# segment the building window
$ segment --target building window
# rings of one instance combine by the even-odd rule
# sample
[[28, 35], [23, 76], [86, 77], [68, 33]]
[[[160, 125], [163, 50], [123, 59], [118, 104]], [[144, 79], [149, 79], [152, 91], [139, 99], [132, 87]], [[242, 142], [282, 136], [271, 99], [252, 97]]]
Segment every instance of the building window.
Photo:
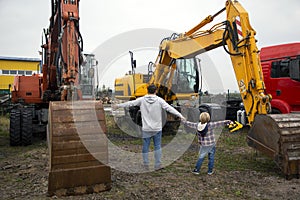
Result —
[[2, 74], [5, 75], [9, 75], [9, 70], [2, 70]]
[[32, 75], [32, 71], [26, 71], [26, 75]]
[[17, 73], [17, 71], [15, 70], [10, 70], [10, 74], [16, 75]]
[[21, 70], [19, 70], [18, 73], [18, 75], [25, 75], [25, 71]]
[[0, 74], [3, 75], [13, 75], [11, 76], [18, 75], [25, 75], [30, 76], [32, 75], [32, 71], [22, 70], [0, 70]]

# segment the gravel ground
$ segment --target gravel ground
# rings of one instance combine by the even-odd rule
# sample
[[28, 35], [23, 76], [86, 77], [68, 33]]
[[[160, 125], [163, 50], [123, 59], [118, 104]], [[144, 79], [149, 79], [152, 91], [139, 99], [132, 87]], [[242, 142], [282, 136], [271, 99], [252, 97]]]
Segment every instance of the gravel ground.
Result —
[[[224, 133], [217, 146], [215, 173], [210, 176], [205, 173], [207, 169], [206, 165], [203, 165], [203, 169], [199, 176], [191, 173], [197, 154], [197, 145], [196, 140], [181, 157], [172, 164], [159, 171], [137, 174], [123, 172], [112, 169], [112, 189], [106, 192], [67, 197], [47, 196], [48, 174], [48, 149], [45, 141], [37, 140], [33, 145], [25, 147], [9, 147], [9, 142], [8, 138], [4, 136], [0, 136], [0, 193], [1, 199], [240, 199], [300, 199], [300, 180], [296, 178], [291, 180], [286, 180], [272, 160], [261, 155], [251, 148], [244, 145], [231, 144], [246, 136], [243, 135]], [[116, 136], [113, 132], [109, 132], [110, 137], [121, 146], [126, 144], [126, 148], [137, 148], [129, 140]]]

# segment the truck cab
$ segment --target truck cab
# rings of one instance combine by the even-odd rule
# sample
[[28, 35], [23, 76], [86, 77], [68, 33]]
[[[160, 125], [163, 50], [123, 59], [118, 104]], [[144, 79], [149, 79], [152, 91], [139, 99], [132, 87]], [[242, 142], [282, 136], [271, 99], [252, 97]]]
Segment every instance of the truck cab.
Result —
[[272, 113], [289, 113], [293, 112], [300, 111], [300, 43], [290, 43], [286, 44], [264, 47], [261, 49], [260, 56], [266, 90], [267, 93], [272, 95], [272, 99], [271, 103], [272, 107]]

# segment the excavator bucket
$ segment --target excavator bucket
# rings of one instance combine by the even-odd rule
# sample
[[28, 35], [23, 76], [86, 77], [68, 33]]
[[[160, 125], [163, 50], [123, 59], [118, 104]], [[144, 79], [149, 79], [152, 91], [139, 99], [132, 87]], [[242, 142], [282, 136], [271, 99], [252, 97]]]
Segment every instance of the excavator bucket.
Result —
[[48, 181], [48, 193], [50, 196], [55, 195], [64, 196], [105, 191], [111, 189], [111, 172], [110, 167], [106, 165], [108, 161], [108, 144], [106, 134], [106, 130], [105, 115], [103, 107], [100, 102], [92, 101], [62, 101], [58, 102], [50, 102], [49, 109], [48, 137], [50, 157], [50, 169]]
[[274, 114], [270, 115], [256, 115], [254, 122], [248, 134], [248, 145], [260, 151], [273, 158], [282, 171], [286, 177], [288, 179], [294, 176], [299, 177], [300, 171], [300, 114]]

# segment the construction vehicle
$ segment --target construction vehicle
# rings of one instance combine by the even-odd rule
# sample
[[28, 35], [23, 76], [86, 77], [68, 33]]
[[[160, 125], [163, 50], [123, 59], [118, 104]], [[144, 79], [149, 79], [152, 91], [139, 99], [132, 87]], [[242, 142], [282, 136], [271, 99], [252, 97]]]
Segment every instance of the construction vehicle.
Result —
[[[180, 111], [182, 107], [179, 102], [187, 100], [189, 101], [189, 106], [183, 107], [186, 109], [190, 109], [190, 112], [193, 112], [198, 104], [198, 95], [199, 86], [202, 82], [199, 80], [199, 76], [201, 76], [200, 69], [200, 60], [196, 58], [192, 58], [188, 59], [179, 59], [175, 61], [176, 68], [174, 68], [174, 73], [172, 76], [167, 78], [172, 82], [167, 83], [172, 89], [168, 96], [164, 96], [166, 87], [160, 86], [157, 92], [157, 95], [163, 98], [176, 109]], [[133, 100], [140, 97], [145, 95], [147, 91], [147, 86], [149, 82], [150, 82], [154, 75], [153, 73], [154, 63], [150, 62], [148, 65], [148, 74], [135, 73], [136, 64], [136, 60], [133, 59], [133, 53], [130, 51], [132, 70], [128, 74], [123, 77], [115, 79], [115, 98], [119, 100]], [[163, 112], [163, 124], [164, 122], [163, 131], [163, 135], [172, 134], [176, 134], [177, 130], [180, 125], [180, 119], [172, 114]], [[133, 122], [141, 127], [141, 114], [138, 106], [134, 106], [127, 109], [125, 109], [125, 115], [130, 116]], [[157, 73], [157, 66], [155, 73]], [[196, 108], [196, 113], [198, 110]]]
[[[28, 145], [32, 144], [33, 135], [39, 135], [45, 138], [46, 136], [46, 130], [48, 122], [48, 114], [49, 102], [52, 100], [60, 100], [59, 91], [56, 91], [52, 96], [52, 98], [49, 97], [50, 91], [43, 91], [42, 85], [44, 77], [43, 74], [34, 74], [31, 76], [15, 76], [12, 91], [12, 106], [13, 108], [10, 112], [10, 146]], [[80, 84], [83, 99], [93, 99], [95, 96], [94, 88], [96, 83], [93, 77], [92, 79], [91, 73], [94, 73], [94, 63], [96, 60], [93, 54], [83, 54], [82, 57], [83, 61], [80, 74], [81, 77]]]
[[[178, 60], [192, 59], [197, 55], [214, 49], [219, 47], [223, 47], [225, 51], [230, 56], [249, 126], [251, 127], [247, 137], [248, 145], [272, 157], [282, 170], [286, 177], [290, 177], [294, 175], [299, 176], [300, 168], [300, 114], [295, 113], [276, 115], [270, 115], [271, 109], [271, 95], [267, 94], [258, 50], [255, 37], [256, 33], [250, 24], [248, 14], [238, 1], [227, 0], [224, 8], [215, 14], [207, 17], [192, 29], [184, 33], [176, 35], [166, 39], [161, 42], [158, 56], [155, 63], [155, 70], [147, 83], [141, 83], [135, 85], [135, 90], [128, 95], [131, 100], [147, 94], [147, 85], [154, 84], [158, 87], [158, 95], [170, 103], [179, 99], [176, 93], [173, 89], [173, 80], [177, 67]], [[213, 19], [226, 10], [226, 20], [216, 24], [207, 30], [200, 29], [214, 20]], [[116, 81], [116, 91], [119, 86], [122, 86], [124, 96], [128, 86], [132, 87], [133, 83], [124, 84], [121, 79]], [[206, 108], [212, 113], [217, 109], [215, 105], [210, 106]], [[293, 79], [299, 79], [300, 73], [293, 73]], [[193, 76], [197, 75], [189, 73], [182, 77]], [[137, 83], [136, 76], [130, 78]], [[295, 62], [299, 62], [298, 57]]]
[[40, 131], [46, 133], [47, 128], [48, 146], [50, 159], [49, 166], [48, 195], [56, 194], [61, 195], [78, 194], [96, 192], [102, 191], [110, 189], [111, 185], [110, 167], [105, 165], [108, 161], [108, 147], [106, 137], [106, 132], [105, 115], [103, 106], [99, 101], [95, 101], [95, 83], [94, 76], [95, 72], [94, 55], [90, 54], [82, 54], [83, 45], [81, 35], [79, 29], [79, 15], [78, 11], [79, 5], [79, 0], [51, 0], [51, 12], [50, 25], [48, 29], [44, 29], [45, 42], [42, 46], [43, 59], [42, 74], [35, 74], [32, 76], [16, 76], [13, 87], [12, 94], [12, 101], [14, 105], [10, 115], [10, 142], [12, 146], [23, 145], [28, 145], [32, 143], [32, 132]]

